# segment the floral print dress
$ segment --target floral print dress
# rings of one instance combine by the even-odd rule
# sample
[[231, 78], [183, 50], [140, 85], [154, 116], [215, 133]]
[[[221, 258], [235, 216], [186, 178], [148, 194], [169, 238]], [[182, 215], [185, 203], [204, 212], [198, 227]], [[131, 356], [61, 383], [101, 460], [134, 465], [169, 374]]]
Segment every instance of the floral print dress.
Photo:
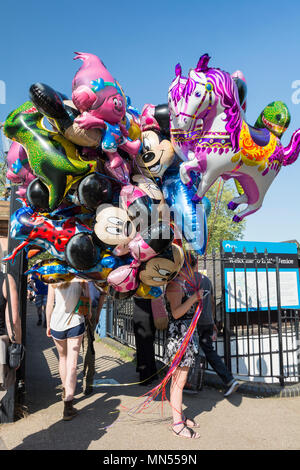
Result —
[[[164, 357], [164, 361], [166, 364], [170, 364], [181, 345], [193, 318], [197, 306], [195, 303], [183, 316], [178, 319], [174, 319], [171, 310], [169, 302], [166, 300], [166, 307], [168, 312], [169, 320]], [[195, 356], [198, 352], [197, 331], [196, 329], [189, 343], [180, 363], [178, 367], [193, 367], [195, 360]], [[187, 294], [187, 288], [185, 282], [180, 283], [184, 293], [182, 300], [182, 304], [191, 296]]]

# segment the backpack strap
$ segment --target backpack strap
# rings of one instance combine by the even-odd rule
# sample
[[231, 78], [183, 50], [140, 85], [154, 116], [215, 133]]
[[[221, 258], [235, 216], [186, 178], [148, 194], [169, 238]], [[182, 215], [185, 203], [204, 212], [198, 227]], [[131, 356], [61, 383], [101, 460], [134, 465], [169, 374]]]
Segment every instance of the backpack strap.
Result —
[[7, 272], [5, 275], [6, 291], [6, 297], [8, 306], [9, 318], [11, 328], [12, 336], [12, 341], [15, 342], [15, 334], [13, 326], [12, 310], [11, 303], [10, 289], [8, 277], [8, 276]]

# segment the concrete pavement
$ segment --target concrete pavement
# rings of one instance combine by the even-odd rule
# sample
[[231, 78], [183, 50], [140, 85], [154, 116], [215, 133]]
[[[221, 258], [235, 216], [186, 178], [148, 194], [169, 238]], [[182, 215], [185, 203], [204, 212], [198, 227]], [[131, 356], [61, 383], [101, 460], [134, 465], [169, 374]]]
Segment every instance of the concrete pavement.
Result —
[[[142, 413], [132, 416], [127, 412], [143, 401], [142, 395], [151, 387], [135, 385], [96, 388], [94, 393], [87, 397], [82, 394], [82, 357], [79, 362], [79, 379], [76, 394], [76, 406], [80, 413], [75, 419], [69, 422], [62, 421], [62, 404], [59, 394], [60, 383], [57, 356], [52, 340], [46, 337], [44, 328], [36, 326], [36, 314], [32, 306], [28, 312], [27, 332], [26, 399], [29, 415], [14, 423], [0, 425], [0, 449], [29, 450], [156, 450], [185, 450], [276, 449], [300, 449], [300, 397], [290, 398], [252, 398], [236, 393], [229, 399], [224, 399], [222, 392], [205, 386], [203, 390], [196, 395], [184, 395], [185, 414], [195, 418], [200, 425], [201, 438], [197, 440], [184, 439], [174, 436], [170, 430], [171, 407], [166, 401], [163, 407], [163, 415], [160, 398]], [[113, 379], [122, 384], [134, 383], [138, 380], [134, 362], [103, 342], [96, 341], [95, 345], [96, 357], [96, 379]]]

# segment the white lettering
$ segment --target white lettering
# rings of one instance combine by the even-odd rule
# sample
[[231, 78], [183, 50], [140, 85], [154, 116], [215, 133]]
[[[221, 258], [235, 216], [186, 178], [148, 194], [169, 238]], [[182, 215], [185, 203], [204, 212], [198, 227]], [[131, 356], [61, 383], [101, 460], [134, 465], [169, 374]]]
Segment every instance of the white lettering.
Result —
[[0, 104], [6, 104], [6, 85], [4, 81], [0, 80]]
[[292, 82], [292, 87], [293, 89], [297, 89], [292, 95], [292, 103], [295, 104], [299, 104], [300, 102], [300, 80], [296, 80]]
[[110, 457], [104, 457], [103, 464], [114, 465], [126, 465], [131, 467], [131, 468], [135, 467], [137, 461], [137, 457], [114, 457], [111, 453]]
[[151, 456], [152, 455], [148, 455], [148, 464], [153, 464], [157, 465], [157, 455]]

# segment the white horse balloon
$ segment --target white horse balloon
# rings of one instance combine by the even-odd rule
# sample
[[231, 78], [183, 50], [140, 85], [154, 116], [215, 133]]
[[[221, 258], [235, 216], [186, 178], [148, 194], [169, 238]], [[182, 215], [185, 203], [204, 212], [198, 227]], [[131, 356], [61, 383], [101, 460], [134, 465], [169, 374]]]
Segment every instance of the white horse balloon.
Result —
[[257, 129], [247, 124], [243, 119], [243, 113], [240, 106], [237, 88], [232, 77], [226, 72], [213, 68], [208, 67], [209, 56], [205, 54], [200, 58], [196, 68], [190, 70], [188, 77], [182, 77], [180, 64], [176, 66], [175, 71], [176, 76], [169, 89], [169, 101], [171, 136], [172, 143], [176, 152], [184, 161], [179, 169], [182, 182], [189, 186], [192, 184], [191, 172], [203, 174], [194, 199], [199, 202], [210, 187], [220, 176], [225, 180], [235, 178], [243, 188], [244, 193], [230, 202], [228, 206], [232, 211], [242, 204], [247, 204], [247, 208], [233, 217], [234, 222], [239, 222], [245, 217], [257, 211], [262, 205], [266, 192], [283, 165], [288, 165], [294, 162], [298, 157], [300, 146], [300, 130], [294, 132], [290, 144], [284, 149], [279, 138], [267, 129]]

